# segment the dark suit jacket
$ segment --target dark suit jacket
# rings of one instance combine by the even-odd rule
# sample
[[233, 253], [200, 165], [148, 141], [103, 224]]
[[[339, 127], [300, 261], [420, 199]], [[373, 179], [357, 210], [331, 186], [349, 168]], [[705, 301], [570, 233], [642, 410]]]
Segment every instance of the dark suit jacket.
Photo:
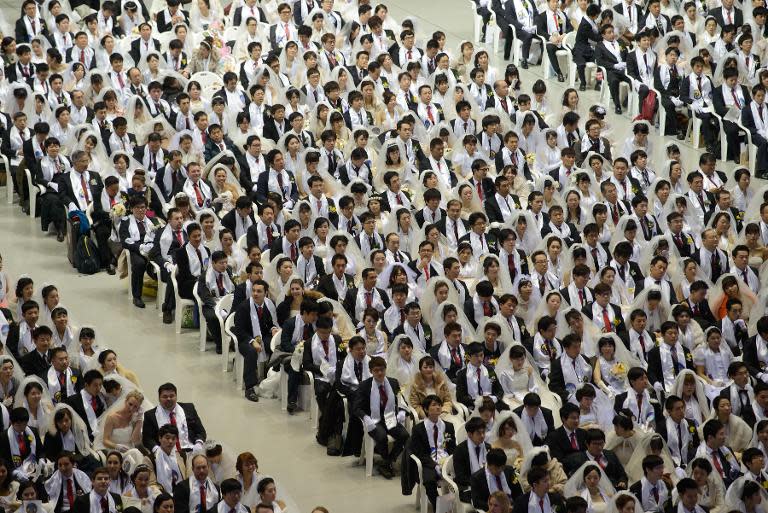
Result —
[[[615, 318], [619, 320], [618, 326], [615, 326], [614, 333], [620, 333], [628, 330], [627, 329], [624, 320], [623, 315], [619, 306], [609, 303], [609, 306], [613, 309]], [[593, 318], [592, 309], [593, 301], [585, 305], [582, 309], [582, 313], [585, 314], [591, 321]]]
[[231, 311], [235, 311], [239, 305], [243, 302], [247, 300], [251, 297], [251, 291], [245, 289], [247, 284], [248, 283], [244, 282], [235, 286], [233, 294], [233, 301]]
[[[688, 445], [688, 461], [683, 462], [683, 464], [687, 464], [695, 458], [695, 453], [700, 443], [699, 431], [696, 428], [691, 431], [689, 430], [691, 436], [691, 440]], [[661, 418], [656, 422], [655, 431], [666, 441], [668, 441], [668, 435], [666, 423], [666, 418], [662, 419]], [[693, 419], [686, 419], [690, 427], [695, 425]], [[728, 397], [729, 388], [726, 388], [722, 391], [726, 394], [725, 397]], [[722, 393], [719, 395], [723, 396]]]
[[[423, 468], [434, 468], [438, 465], [431, 456], [431, 450], [430, 441], [432, 433], [427, 434], [424, 422], [420, 422], [414, 426], [411, 433], [410, 442], [410, 452], [420, 460]], [[445, 450], [450, 455], [454, 454], [456, 447], [455, 431], [453, 423], [445, 422], [445, 429], [444, 434], [450, 436], [444, 436], [445, 440]]]
[[[648, 366], [647, 370], [648, 374], [648, 382], [652, 385], [658, 382], [664, 383], [664, 372], [662, 368], [662, 364], [660, 354], [660, 347], [656, 346], [649, 351], [647, 355], [648, 361]], [[691, 354], [689, 350], [683, 346], [681, 346], [685, 355], [685, 362], [678, 362], [678, 364], [684, 364], [686, 368], [695, 371]]]
[[[670, 292], [670, 304], [674, 305], [678, 303], [678, 299], [675, 292], [674, 287], [669, 280], [665, 280], [669, 286]], [[635, 298], [639, 294], [644, 290], [644, 280], [640, 280], [635, 282]]]
[[[271, 140], [277, 143], [280, 138], [279, 132], [277, 126], [277, 121], [273, 117], [269, 116], [270, 117], [265, 116], [263, 127], [263, 137]], [[285, 118], [282, 122], [284, 128], [283, 133], [287, 132], [290, 128], [290, 126]]]
[[756, 379], [759, 373], [763, 372], [763, 369], [757, 355], [756, 340], [757, 335], [749, 337], [743, 345], [743, 362], [747, 365], [750, 375]]
[[[490, 494], [486, 477], [485, 469], [480, 469], [471, 476], [470, 484], [471, 490], [472, 505], [479, 510], [484, 511], [488, 509], [488, 501]], [[503, 470], [504, 477], [511, 491], [511, 496], [513, 500], [522, 495], [523, 493], [519, 480], [518, 472], [508, 463]]]
[[[189, 439], [193, 444], [196, 440], [201, 440], [205, 441], [207, 437], [206, 431], [193, 403], [176, 403], [183, 409], [186, 420]], [[151, 451], [154, 446], [158, 445], [158, 432], [159, 428], [156, 417], [156, 412], [157, 406], [144, 413], [143, 427], [142, 432], [142, 444], [146, 449]]]
[[[544, 407], [540, 407], [543, 416], [547, 427], [547, 433], [553, 432], [555, 430], [554, 425], [554, 418], [551, 410]], [[532, 439], [533, 446], [541, 446], [545, 444], [545, 440], [540, 438], [538, 435], [534, 435]], [[512, 411], [520, 417], [524, 414], [524, 406], [522, 405]]]
[[[137, 65], [139, 64], [141, 57], [140, 45], [142, 41], [141, 42], [141, 37], [131, 42], [129, 54], [136, 64]], [[161, 50], [161, 46], [158, 39], [152, 38], [152, 42], [153, 50], [159, 54]], [[158, 13], [158, 22], [160, 17], [162, 13]]]
[[[302, 369], [306, 371], [312, 372], [314, 376], [320, 376], [321, 374], [320, 366], [315, 363], [312, 354], [311, 348], [308, 343], [303, 352], [302, 359]], [[343, 339], [338, 335], [332, 334], [333, 343], [336, 351], [337, 363], [343, 363], [346, 356], [346, 350], [339, 349]], [[336, 384], [338, 386], [338, 379]], [[330, 354], [330, 347], [329, 352]]]
[[[459, 366], [452, 360], [450, 367], [445, 371], [446, 375], [452, 382], [456, 381], [458, 371], [465, 367], [464, 362]], [[438, 354], [441, 343], [437, 343], [429, 349], [429, 353], [433, 358], [436, 362], [439, 362]], [[466, 345], [462, 343], [461, 345], [462, 349], [466, 352]], [[436, 365], [440, 365], [439, 363]]]
[[[591, 24], [584, 18], [582, 18], [577, 29], [574, 46], [572, 51], [574, 60], [577, 64], [582, 64], [594, 60], [594, 52], [593, 45], [601, 41], [601, 37], [598, 31], [594, 30]], [[595, 26], [598, 26], [597, 21]]]
[[[321, 277], [315, 290], [321, 293], [325, 296], [336, 301], [342, 301], [347, 298], [339, 298], [335, 287], [333, 283], [333, 274], [327, 274]], [[355, 287], [353, 274], [344, 274], [347, 282], [348, 291]]]
[[[564, 242], [569, 247], [575, 243], [580, 243], [581, 239], [579, 235], [579, 231], [573, 223], [568, 223], [564, 221], [562, 222], [567, 225], [571, 233], [570, 237], [564, 238]], [[541, 234], [542, 238], [546, 237], [548, 234], [553, 233], [549, 222], [542, 227]]]
[[604, 46], [602, 41], [595, 46], [595, 61], [597, 65], [605, 68], [609, 79], [616, 79], [625, 74], [622, 72], [613, 68], [614, 65], [624, 61], [626, 57], [626, 52], [620, 52], [622, 59], [620, 60]]
[[[263, 241], [259, 239], [259, 235], [258, 228], [255, 222], [247, 231], [246, 240], [248, 246], [255, 244], [261, 248], [269, 244], [269, 239]], [[280, 233], [280, 225], [275, 224], [279, 233]], [[273, 237], [273, 246], [275, 240], [279, 238], [279, 234], [277, 237]]]
[[[454, 479], [461, 492], [471, 486], [471, 479], [472, 475], [470, 462], [468, 442], [465, 440], [456, 446], [456, 449], [453, 454]], [[485, 443], [486, 450], [490, 450], [491, 448], [490, 444]]]
[[[249, 301], [243, 301], [234, 312], [235, 317], [232, 331], [238, 340], [238, 344], [248, 344], [254, 337], [254, 335], [250, 317], [251, 313]], [[266, 305], [262, 311], [262, 317], [260, 320], [260, 326], [262, 341], [262, 346], [268, 357], [272, 354], [271, 346], [272, 332], [272, 327], [278, 327], [276, 319], [272, 319], [272, 315]]]
[[[26, 16], [23, 16], [16, 20], [15, 27], [15, 39], [20, 43], [30, 43], [34, 36], [28, 31], [25, 21]], [[48, 38], [49, 34], [46, 23], [42, 18], [36, 18], [36, 35]]]
[[[531, 491], [516, 498], [513, 503], [512, 511], [515, 513], [521, 513], [528, 512], [528, 504], [531, 498]], [[562, 496], [556, 493], [548, 493], [550, 503], [552, 511], [565, 511], [565, 502]]]
[[[726, 105], [724, 100], [722, 87], [715, 87], [713, 90], [713, 96], [712, 100], [714, 108], [717, 114], [721, 116], [725, 116], [729, 109]], [[747, 87], [743, 85], [740, 86], [744, 102], [743, 109], [747, 106], [751, 100], [751, 96]]]
[[[189, 299], [193, 299], [193, 290], [199, 278], [192, 274], [188, 255], [186, 249], [183, 247], [175, 253], [175, 257], [177, 269], [177, 273], [176, 277], [180, 296]], [[208, 248], [201, 244], [198, 249], [199, 249], [204, 259], [209, 258], [211, 254]], [[205, 274], [205, 269], [201, 269], [201, 274]]]
[[[551, 367], [549, 377], [549, 387], [551, 391], [558, 394], [562, 399], [564, 403], [568, 401], [569, 395], [566, 389], [566, 385], [562, 368], [562, 362], [559, 357], [551, 362]], [[583, 360], [588, 363], [590, 363], [586, 356], [580, 355]], [[589, 377], [589, 382], [593, 381], [591, 375]]]
[[[371, 416], [371, 410], [370, 397], [374, 379], [369, 377], [360, 384], [354, 395], [351, 407], [351, 414], [361, 420], [366, 416]], [[396, 401], [400, 390], [399, 382], [394, 378], [387, 377]], [[397, 411], [397, 405], [395, 405], [395, 411]]]
[[[425, 224], [425, 215], [423, 209], [419, 209], [414, 213], [414, 217], [417, 221], [418, 225], [423, 227]], [[440, 216], [441, 221], [446, 215], [446, 211], [442, 208], [439, 208]]]
[[[74, 171], [63, 174], [59, 179], [59, 191], [58, 191], [61, 202], [66, 207], [71, 203], [78, 205], [75, 194], [72, 188], [70, 177], [70, 173], [74, 172]], [[90, 179], [87, 185], [89, 190], [89, 197], [92, 202], [98, 202], [103, 189], [103, 184], [101, 176], [97, 172], [91, 171], [89, 173]]]
[[[173, 496], [175, 508], [175, 513], [197, 513], [197, 510], [191, 512], [189, 508], [190, 488], [190, 479], [188, 478], [176, 484], [173, 490]], [[218, 486], [214, 485], [218, 491]]]
[[[266, 195], [269, 190], [268, 186], [270, 173], [268, 169], [259, 175], [257, 182], [257, 187], [256, 200], [260, 203], [266, 203]], [[298, 191], [293, 174], [287, 170], [287, 173], [291, 182], [290, 187], [289, 198], [295, 202], [298, 200]], [[287, 186], [289, 184], [283, 184]]]
[[[166, 11], [163, 10], [159, 12], [158, 11], [156, 20], [157, 24], [157, 30], [161, 33], [171, 31], [173, 28], [173, 24], [170, 18], [166, 20], [165, 15]], [[180, 8], [177, 10], [177, 14], [183, 16], [185, 20], [185, 24], [189, 27], [189, 14], [185, 11]]]
[[[40, 375], [46, 372], [51, 365], [35, 350], [34, 350], [21, 357], [19, 363], [27, 376], [32, 375]], [[50, 362], [50, 349], [47, 354]]]
[[[468, 379], [476, 379], [476, 376], [467, 376], [467, 366], [457, 372], [456, 377], [456, 399], [471, 410], [476, 406], [468, 391]], [[491, 391], [483, 390], [484, 395], [495, 395], [499, 404], [504, 402], [500, 401], [504, 394], [503, 388], [499, 382], [493, 369], [487, 367], [489, 374], [489, 379], [491, 383]], [[499, 408], [500, 410], [509, 408]], [[497, 404], [497, 408], [501, 405]]]
[[545, 443], [550, 449], [550, 453], [553, 458], [557, 458], [560, 462], [564, 462], [567, 457], [580, 452], [586, 449], [586, 431], [579, 428], [576, 429], [576, 437], [579, 448], [578, 450], [572, 448], [570, 440], [564, 428], [562, 426], [554, 430], [550, 430]]
[[[86, 425], [90, 439], [93, 440], [94, 435], [91, 428], [90, 424], [87, 419], [88, 419], [82, 395], [78, 393], [67, 398], [65, 402], [67, 404], [79, 415]], [[97, 399], [99, 407], [95, 411], [97, 418], [106, 411], [106, 406], [102, 398], [98, 397]]]
[[[619, 489], [628, 487], [628, 477], [622, 465], [613, 451], [607, 450], [603, 450], [603, 457], [608, 461], [604, 471], [615, 488]], [[586, 451], [581, 451], [571, 455], [563, 462], [566, 473], [571, 475], [590, 459], [587, 455]], [[625, 487], [618, 487], [619, 483], [623, 483]]]
[[[343, 301], [343, 305], [349, 314], [354, 319], [355, 317], [355, 306], [358, 290], [358, 288], [348, 288], [346, 296]], [[381, 298], [385, 310], [390, 307], [391, 303], [386, 291], [378, 287], [374, 289], [377, 290]], [[357, 321], [362, 322], [362, 319], [355, 319]]]
[[[235, 216], [238, 215], [237, 209], [232, 209], [225, 215], [221, 219], [221, 225], [230, 230], [233, 234], [233, 237], [236, 232], [237, 221]], [[256, 224], [256, 220], [252, 211], [252, 213], [249, 216], [252, 222], [252, 226]]]
[[[495, 222], [500, 223], [504, 223], [506, 220], [503, 215], [497, 199], [495, 193], [492, 195], [486, 195], [486, 198], [484, 202], [485, 211], [487, 215], [489, 223]], [[518, 195], [510, 194], [508, 198], [509, 206], [512, 208], [521, 209], [520, 201]], [[501, 154], [501, 151], [497, 156]]]
[[[90, 493], [86, 494], [80, 495], [75, 498], [74, 506], [71, 510], [71, 513], [90, 513]], [[109, 492], [113, 499], [115, 503], [116, 508], [118, 512], [122, 511], [123, 505], [121, 496], [115, 493]]]
[[[233, 26], [240, 26], [244, 20], [243, 15], [243, 6], [236, 8], [233, 15]], [[267, 19], [264, 12], [262, 8], [258, 6], [255, 6], [257, 10], [258, 14], [257, 22], [263, 22]], [[250, 12], [246, 12], [245, 19], [252, 17]]]
[[[708, 11], [708, 16], [711, 16], [715, 18], [715, 20], [720, 28], [724, 27], [727, 23], [727, 19], [724, 15], [722, 7], [717, 7]], [[741, 27], [744, 21], [742, 11], [734, 6], [732, 9], [733, 14], [732, 17], [732, 24], [737, 27]]]
[[[3, 432], [3, 436], [0, 436], [0, 455], [8, 466], [9, 472], [15, 468], [16, 468], [14, 464], [9, 441], [7, 434], [7, 428], [10, 426], [6, 426], [6, 431]], [[37, 429], [33, 427], [29, 427], [35, 439], [36, 449], [36, 455], [38, 460], [45, 457], [44, 448], [39, 436]], [[28, 444], [27, 450], [21, 455], [23, 460], [28, 456], [31, 449], [31, 444]]]

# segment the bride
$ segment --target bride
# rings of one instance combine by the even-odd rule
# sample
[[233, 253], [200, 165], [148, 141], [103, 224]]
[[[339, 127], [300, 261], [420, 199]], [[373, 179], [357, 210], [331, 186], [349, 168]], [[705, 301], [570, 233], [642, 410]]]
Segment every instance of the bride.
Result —
[[586, 462], [573, 474], [565, 484], [564, 493], [564, 498], [581, 497], [587, 501], [588, 507], [588, 511], [596, 513], [604, 513], [607, 509], [610, 501], [612, 497], [616, 492], [610, 481], [605, 474], [594, 462]]
[[97, 433], [94, 443], [97, 449], [113, 449], [123, 452], [140, 445], [143, 419], [142, 404], [145, 396], [137, 390], [131, 390], [125, 394], [123, 402], [119, 401], [104, 418], [103, 426], [100, 433]]

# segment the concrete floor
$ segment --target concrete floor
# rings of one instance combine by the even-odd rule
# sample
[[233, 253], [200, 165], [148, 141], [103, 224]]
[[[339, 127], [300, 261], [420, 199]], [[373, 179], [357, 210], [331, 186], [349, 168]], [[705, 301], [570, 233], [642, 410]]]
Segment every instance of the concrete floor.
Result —
[[[398, 480], [389, 482], [379, 477], [366, 478], [363, 468], [354, 466], [352, 460], [326, 457], [324, 449], [315, 443], [311, 424], [305, 412], [292, 417], [280, 411], [278, 401], [264, 400], [257, 404], [246, 402], [232, 380], [232, 374], [222, 374], [220, 359], [213, 352], [199, 353], [197, 333], [174, 334], [172, 327], [162, 325], [154, 307], [139, 310], [129, 304], [126, 284], [104, 274], [80, 277], [67, 263], [64, 246], [51, 237], [40, 232], [39, 224], [22, 215], [18, 207], [6, 206], [4, 190], [0, 210], [0, 249], [6, 270], [14, 281], [19, 274], [30, 273], [39, 288], [43, 283], [54, 283], [59, 287], [63, 302], [78, 322], [96, 325], [105, 344], [116, 350], [122, 363], [137, 372], [149, 398], [154, 399], [156, 387], [167, 380], [176, 383], [180, 391], [180, 400], [195, 402], [211, 438], [223, 440], [237, 452], [249, 450], [257, 456], [261, 470], [278, 478], [280, 496], [289, 501], [291, 513], [308, 512], [316, 505], [325, 505], [332, 513], [383, 512], [413, 512], [412, 499], [401, 496]], [[466, 0], [442, 0], [438, 2], [389, 0], [390, 14], [400, 21], [406, 16], [415, 17], [421, 34], [430, 33], [438, 27], [448, 34], [449, 46], [454, 50], [462, 39], [471, 38], [472, 24]], [[628, 134], [629, 120], [624, 116], [612, 122], [615, 140], [620, 141]], [[17, 3], [3, 0], [0, 5], [11, 27], [17, 15]], [[557, 81], [548, 81], [550, 104], [557, 105], [564, 89]], [[696, 153], [682, 144], [686, 169], [696, 166]], [[538, 68], [522, 73], [526, 91], [542, 71]], [[597, 92], [581, 93], [584, 112], [597, 99]], [[654, 134], [657, 149], [664, 143]], [[657, 159], [656, 168], [664, 160]]]

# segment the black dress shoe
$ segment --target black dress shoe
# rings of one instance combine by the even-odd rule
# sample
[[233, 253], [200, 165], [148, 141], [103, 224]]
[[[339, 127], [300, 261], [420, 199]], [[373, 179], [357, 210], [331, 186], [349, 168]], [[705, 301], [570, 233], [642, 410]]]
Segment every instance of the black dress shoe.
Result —
[[111, 275], [115, 275], [116, 273], [116, 269], [114, 265], [110, 264], [107, 268], [106, 270], [107, 274]]
[[601, 89], [601, 83], [597, 81], [594, 87], [595, 92], [596, 91], [600, 91]]
[[259, 402], [259, 398], [258, 394], [254, 388], [247, 388], [245, 392], [245, 398], [250, 401], [255, 402]]
[[681, 140], [685, 140], [685, 132], [683, 131], [679, 131], [677, 135], [677, 139], [683, 141]]
[[615, 109], [615, 114], [620, 115], [622, 114], [622, 108], [619, 106], [618, 105]]
[[290, 415], [294, 414], [297, 408], [297, 403], [294, 401], [289, 401], [287, 405], [287, 411]]
[[216, 350], [216, 354], [222, 354], [223, 350], [222, 351], [222, 347], [218, 346], [220, 347], [216, 347], [215, 352]]
[[586, 85], [585, 83], [581, 83], [579, 87], [579, 90], [582, 91], [586, 91]]
[[139, 308], [145, 308], [145, 304], [141, 298], [134, 298], [133, 301], [133, 305]]
[[164, 311], [162, 315], [162, 322], [165, 324], [172, 324], [173, 322], [173, 317], [172, 312], [166, 311]]
[[522, 59], [520, 65], [521, 68], [524, 69], [528, 69], [528, 64], [527, 59]]
[[381, 475], [386, 479], [392, 479], [394, 472], [390, 463], [388, 462], [382, 462], [378, 469]]
[[564, 76], [560, 73], [561, 74], [557, 74], [557, 78], [558, 82], [564, 82], [565, 80]]
[[65, 239], [65, 233], [62, 231], [58, 231], [57, 234], [57, 241], [59, 242], [63, 242]]

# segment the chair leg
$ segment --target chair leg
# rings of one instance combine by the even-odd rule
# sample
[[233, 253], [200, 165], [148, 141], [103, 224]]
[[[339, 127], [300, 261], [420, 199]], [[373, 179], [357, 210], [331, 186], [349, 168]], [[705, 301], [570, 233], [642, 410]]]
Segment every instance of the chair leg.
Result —
[[374, 446], [373, 441], [369, 435], [364, 434], [364, 445], [365, 445], [363, 453], [364, 454], [366, 470], [366, 477], [372, 477], [373, 473]]
[[200, 327], [200, 344], [199, 348], [200, 352], [206, 352], [207, 332], [207, 321], [203, 315], [201, 309], [199, 309]]
[[176, 299], [175, 322], [175, 333], [180, 335], [181, 331], [181, 327], [183, 314], [184, 306], [181, 302], [181, 300], [177, 295]]
[[280, 395], [281, 411], [286, 411], [287, 407], [288, 397], [287, 398], [288, 390], [288, 386], [287, 373], [282, 369], [280, 369], [279, 393]]

